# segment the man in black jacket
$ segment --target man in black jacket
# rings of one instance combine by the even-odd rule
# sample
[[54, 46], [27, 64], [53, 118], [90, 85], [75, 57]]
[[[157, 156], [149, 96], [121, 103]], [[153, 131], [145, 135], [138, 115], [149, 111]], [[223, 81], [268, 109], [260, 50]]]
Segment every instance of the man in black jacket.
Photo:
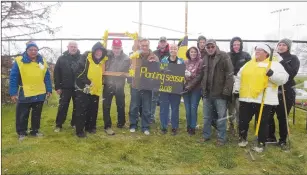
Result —
[[[234, 69], [234, 76], [236, 76], [239, 71], [241, 67], [243, 67], [245, 63], [251, 60], [251, 56], [246, 52], [243, 51], [243, 42], [241, 38], [239, 37], [233, 37], [230, 43], [230, 52], [228, 52], [229, 57], [230, 56]], [[238, 127], [239, 123], [239, 100], [238, 96], [234, 95], [232, 95], [232, 98], [230, 103], [228, 103], [228, 107], [229, 123], [230, 124], [229, 129], [232, 134], [236, 133], [235, 132], [234, 127], [234, 122], [235, 120]]]
[[[286, 102], [287, 114], [289, 115], [290, 111], [292, 107], [295, 102], [295, 98], [296, 94], [294, 89], [293, 88], [296, 84], [294, 79], [298, 72], [300, 66], [300, 62], [297, 56], [290, 53], [291, 49], [292, 41], [288, 39], [284, 39], [280, 40], [277, 46], [278, 53], [277, 58], [278, 58], [280, 63], [282, 64], [289, 76], [287, 83], [283, 85], [284, 87], [284, 91]], [[272, 109], [272, 112], [270, 117], [269, 126], [269, 135], [267, 140], [270, 142], [276, 142], [275, 131], [274, 115], [276, 111], [278, 122], [279, 120], [279, 132], [280, 138], [278, 144], [282, 148], [286, 148], [286, 141], [288, 133], [287, 128], [287, 120], [285, 112], [284, 102], [282, 94], [282, 90], [281, 85], [278, 90], [278, 93], [279, 105]]]
[[76, 135], [81, 138], [86, 137], [85, 131], [92, 134], [96, 134], [96, 129], [97, 117], [99, 105], [99, 99], [102, 93], [103, 75], [103, 71], [102, 71], [104, 63], [107, 59], [106, 55], [107, 51], [100, 42], [97, 42], [92, 48], [91, 52], [88, 51], [83, 54], [78, 62], [73, 66], [74, 76], [75, 74], [76, 102]]
[[54, 131], [59, 133], [62, 128], [62, 126], [66, 119], [70, 101], [72, 98], [73, 102], [73, 112], [71, 122], [71, 126], [74, 127], [75, 125], [75, 93], [74, 82], [75, 80], [73, 72], [71, 66], [79, 60], [80, 56], [80, 51], [78, 50], [78, 46], [76, 42], [72, 41], [67, 45], [68, 50], [64, 52], [62, 56], [59, 57], [56, 63], [54, 70], [54, 79], [55, 89], [58, 95], [60, 95], [59, 105], [57, 114], [56, 119], [56, 127]]
[[[117, 128], [123, 128], [126, 122], [125, 117], [125, 96], [124, 89], [126, 76], [119, 77], [111, 76], [104, 76], [103, 99], [104, 97], [103, 104], [103, 112], [104, 126], [105, 132], [109, 135], [115, 135], [114, 131], [111, 129], [112, 123], [111, 119], [110, 112], [113, 96], [115, 96], [118, 116], [117, 117]], [[119, 72], [124, 72], [128, 73], [130, 65], [130, 59], [122, 50], [122, 43], [120, 39], [114, 39], [112, 43], [112, 51], [108, 51], [108, 60], [106, 63], [106, 71]]]

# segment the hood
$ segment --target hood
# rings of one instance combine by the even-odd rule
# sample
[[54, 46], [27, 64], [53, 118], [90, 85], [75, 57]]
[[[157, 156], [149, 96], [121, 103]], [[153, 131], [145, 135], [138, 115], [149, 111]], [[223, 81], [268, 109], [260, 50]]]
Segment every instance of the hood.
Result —
[[[102, 61], [103, 58], [107, 55], [107, 51], [103, 46], [101, 43], [102, 42], [98, 42], [95, 44], [94, 45], [92, 48], [93, 60], [96, 64], [97, 64]], [[101, 57], [101, 59], [100, 57], [97, 61], [94, 57], [94, 54], [97, 49], [101, 49], [103, 53]]]
[[[205, 40], [206, 41], [207, 40], [205, 36], [202, 35], [198, 37], [197, 42], [197, 48], [200, 49], [199, 46], [199, 41], [201, 40]], [[205, 50], [204, 48], [203, 50]]]
[[[189, 58], [189, 53], [192, 48], [196, 49], [197, 51], [197, 56], [195, 61], [199, 61], [201, 58], [201, 54], [199, 50], [196, 46], [193, 46], [189, 48], [186, 53], [186, 57]], [[187, 60], [192, 61], [190, 59]]]
[[243, 48], [243, 42], [241, 38], [239, 37], [235, 37], [231, 39], [233, 40], [230, 41], [230, 49], [231, 53], [235, 53], [233, 50], [233, 45], [234, 41], [240, 41], [240, 47], [239, 52], [242, 52]]

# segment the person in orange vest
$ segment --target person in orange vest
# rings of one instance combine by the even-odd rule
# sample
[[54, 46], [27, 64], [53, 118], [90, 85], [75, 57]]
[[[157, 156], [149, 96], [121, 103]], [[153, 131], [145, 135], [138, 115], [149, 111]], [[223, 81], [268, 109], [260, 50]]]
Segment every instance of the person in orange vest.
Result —
[[38, 47], [35, 43], [31, 41], [26, 44], [26, 51], [20, 56], [16, 57], [10, 73], [9, 93], [13, 102], [17, 103], [16, 112], [16, 130], [18, 137], [20, 141], [24, 139], [29, 134], [27, 133], [28, 127], [28, 121], [30, 112], [31, 110], [31, 121], [30, 136], [40, 137], [44, 135], [39, 132], [40, 126], [41, 115], [44, 102], [46, 98], [50, 96], [52, 92], [52, 88], [50, 76], [46, 59], [41, 56], [38, 52], [39, 51]]
[[96, 125], [99, 103], [99, 98], [102, 94], [103, 74], [102, 69], [104, 64], [107, 59], [107, 51], [100, 42], [97, 42], [92, 48], [90, 52], [88, 51], [83, 54], [76, 64], [73, 65], [73, 71], [75, 76], [76, 102], [76, 114], [75, 118], [76, 128], [76, 135], [80, 138], [86, 137], [84, 130], [90, 133], [96, 133]]

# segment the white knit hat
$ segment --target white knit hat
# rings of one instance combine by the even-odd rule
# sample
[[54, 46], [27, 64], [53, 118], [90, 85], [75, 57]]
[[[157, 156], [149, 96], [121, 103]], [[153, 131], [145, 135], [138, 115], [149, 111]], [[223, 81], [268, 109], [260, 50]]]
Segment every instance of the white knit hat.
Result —
[[261, 44], [257, 44], [255, 48], [256, 51], [257, 48], [262, 49], [270, 55], [271, 53], [271, 49], [268, 45], [260, 43]]

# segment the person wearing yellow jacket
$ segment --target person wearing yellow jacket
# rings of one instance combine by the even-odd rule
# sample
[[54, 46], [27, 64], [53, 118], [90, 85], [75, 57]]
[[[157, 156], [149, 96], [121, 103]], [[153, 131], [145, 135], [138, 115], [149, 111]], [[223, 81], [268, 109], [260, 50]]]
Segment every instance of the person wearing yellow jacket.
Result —
[[43, 134], [39, 132], [40, 126], [41, 115], [43, 106], [46, 96], [50, 96], [52, 92], [52, 87], [47, 62], [38, 52], [38, 47], [35, 43], [30, 41], [26, 46], [26, 51], [20, 56], [16, 57], [10, 73], [9, 93], [13, 102], [17, 102], [16, 111], [16, 131], [20, 140], [22, 140], [29, 134], [27, 133], [28, 127], [28, 121], [30, 112], [31, 110], [31, 122], [30, 135], [37, 137], [43, 136]]
[[75, 77], [76, 99], [76, 135], [81, 138], [86, 137], [84, 130], [90, 133], [96, 133], [96, 125], [98, 109], [99, 102], [99, 98], [102, 93], [102, 75], [103, 77], [102, 67], [104, 63], [107, 59], [107, 51], [100, 42], [97, 42], [92, 48], [91, 52], [88, 51], [83, 54], [78, 62], [73, 66], [73, 70]]
[[262, 101], [262, 98], [264, 98], [264, 105], [261, 119], [259, 132], [258, 137], [258, 144], [252, 149], [257, 152], [262, 152], [264, 149], [267, 136], [268, 132], [268, 127], [267, 127], [270, 115], [269, 114], [274, 106], [279, 105], [278, 96], [278, 86], [285, 84], [287, 81], [289, 76], [282, 65], [278, 61], [278, 59], [274, 56], [272, 60], [271, 68], [268, 68], [269, 62], [269, 58], [271, 53], [271, 49], [268, 45], [262, 44], [258, 44], [255, 48], [255, 57], [244, 65], [239, 71], [235, 77], [235, 81], [233, 90], [235, 95], [239, 96], [240, 105], [239, 110], [239, 135], [240, 139], [239, 143], [239, 147], [246, 147], [248, 143], [247, 138], [249, 123], [254, 115], [258, 118]]

